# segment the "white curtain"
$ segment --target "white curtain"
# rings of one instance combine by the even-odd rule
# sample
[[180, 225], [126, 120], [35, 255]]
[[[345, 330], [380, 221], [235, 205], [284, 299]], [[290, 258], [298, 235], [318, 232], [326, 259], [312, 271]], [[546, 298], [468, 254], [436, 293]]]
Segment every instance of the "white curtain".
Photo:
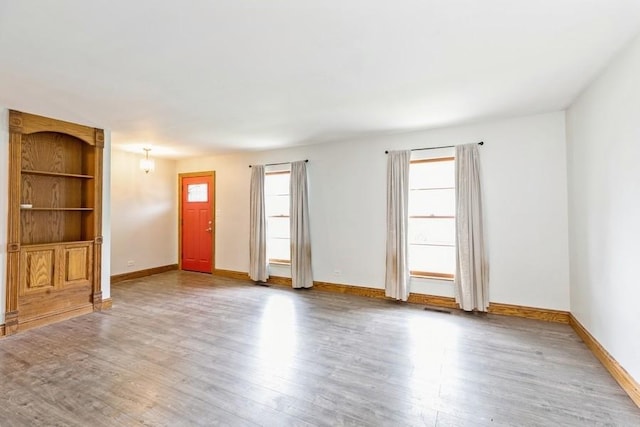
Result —
[[454, 282], [456, 301], [464, 311], [487, 311], [489, 304], [488, 275], [488, 265], [486, 258], [483, 231], [483, 223], [479, 155], [477, 144], [457, 145], [455, 154], [456, 174], [456, 270]]
[[252, 280], [262, 282], [266, 282], [269, 276], [268, 271], [268, 260], [266, 252], [266, 230], [267, 226], [266, 222], [264, 185], [265, 177], [265, 168], [261, 165], [253, 165], [252, 170], [250, 189], [250, 256], [249, 275]]
[[313, 286], [311, 255], [311, 247], [308, 202], [307, 170], [305, 161], [297, 161], [291, 163], [290, 188], [290, 230], [291, 252], [291, 266], [292, 288], [309, 288]]
[[392, 151], [388, 152], [387, 171], [387, 226], [385, 296], [399, 300], [406, 301], [409, 295], [408, 239], [408, 206], [409, 188], [410, 150]]

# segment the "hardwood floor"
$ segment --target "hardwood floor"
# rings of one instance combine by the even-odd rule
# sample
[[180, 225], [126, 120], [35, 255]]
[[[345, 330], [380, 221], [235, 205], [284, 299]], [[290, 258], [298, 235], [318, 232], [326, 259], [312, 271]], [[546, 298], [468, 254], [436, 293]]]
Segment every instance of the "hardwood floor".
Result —
[[16, 426], [243, 425], [492, 426], [640, 426], [640, 411], [594, 357], [568, 325], [492, 315], [448, 314], [423, 310], [421, 306], [316, 291], [257, 286], [241, 281], [201, 274], [173, 271], [112, 286], [113, 308], [0, 339], [0, 426]]

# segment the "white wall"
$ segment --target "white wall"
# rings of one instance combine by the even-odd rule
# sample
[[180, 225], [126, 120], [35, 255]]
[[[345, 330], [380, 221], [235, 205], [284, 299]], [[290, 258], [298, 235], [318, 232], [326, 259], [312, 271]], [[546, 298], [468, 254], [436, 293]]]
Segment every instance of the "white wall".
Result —
[[636, 380], [640, 380], [640, 317], [637, 310], [640, 300], [640, 284], [638, 272], [640, 228], [640, 120], [640, 38], [637, 38], [576, 101], [567, 112], [568, 173], [570, 229], [571, 312], [609, 352]]
[[[135, 154], [113, 149], [111, 153], [111, 274], [113, 275], [177, 263], [177, 220], [177, 181], [176, 164], [175, 160], [155, 159], [156, 171], [146, 174], [138, 168], [142, 154]], [[133, 261], [134, 265], [129, 266], [128, 261]]]
[[105, 142], [103, 150], [103, 179], [102, 222], [102, 232], [103, 238], [101, 268], [101, 282], [102, 296], [103, 300], [110, 297], [110, 281], [111, 269], [110, 265], [111, 259], [111, 217], [110, 213], [111, 195], [111, 131], [105, 128], [104, 133], [104, 138]]
[[[488, 248], [491, 266], [491, 301], [562, 310], [569, 309], [566, 172], [564, 113], [559, 112], [475, 125], [385, 136], [254, 153], [198, 158], [178, 161], [178, 172], [216, 170], [216, 268], [243, 271], [248, 271], [249, 196], [250, 164], [254, 164], [309, 159], [310, 208], [314, 280], [383, 288], [385, 259], [386, 150], [458, 144], [485, 140], [485, 145], [480, 149], [484, 187]], [[416, 281], [411, 285], [414, 292], [451, 296], [453, 292], [450, 281]]]

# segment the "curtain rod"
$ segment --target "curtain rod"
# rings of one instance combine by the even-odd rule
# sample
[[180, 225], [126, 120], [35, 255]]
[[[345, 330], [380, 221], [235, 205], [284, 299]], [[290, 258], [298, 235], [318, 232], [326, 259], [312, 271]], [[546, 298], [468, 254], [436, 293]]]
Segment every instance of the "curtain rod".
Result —
[[[271, 163], [263, 165], [265, 166], [271, 166], [280, 165], [289, 164], [293, 162], [281, 162], [279, 163]], [[304, 162], [308, 162], [310, 160], [306, 159], [305, 158]], [[253, 167], [251, 166], [253, 165], [249, 165], [249, 168]]]
[[[429, 150], [447, 148], [453, 148], [456, 146], [454, 145], [450, 145], [448, 146], [444, 146], [432, 147], [420, 148], [412, 149], [409, 151], [416, 151]], [[484, 144], [484, 142], [482, 141], [477, 144], [483, 146]], [[386, 149], [385, 154], [387, 154], [390, 152], [387, 150]]]

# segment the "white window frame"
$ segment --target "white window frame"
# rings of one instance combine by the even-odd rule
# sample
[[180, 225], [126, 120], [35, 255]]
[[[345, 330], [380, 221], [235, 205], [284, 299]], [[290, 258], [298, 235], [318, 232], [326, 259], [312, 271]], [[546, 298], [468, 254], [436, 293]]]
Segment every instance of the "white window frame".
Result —
[[[289, 259], [283, 259], [269, 258], [269, 264], [286, 265], [291, 265], [291, 257], [289, 253]], [[265, 179], [269, 176], [284, 174], [289, 175], [291, 174], [290, 170], [281, 170], [277, 170], [265, 171]], [[267, 215], [267, 225], [270, 218], [287, 218], [290, 225], [290, 215]], [[275, 196], [267, 193], [265, 184], [265, 198], [270, 197], [268, 196]], [[286, 195], [290, 199], [290, 193], [288, 192], [285, 194], [278, 194], [278, 196], [282, 196]], [[267, 235], [267, 245], [269, 242], [271, 236]], [[289, 248], [290, 246], [290, 236], [287, 240], [289, 241]], [[269, 253], [268, 247], [266, 252]], [[286, 240], [283, 237], [282, 240]], [[267, 232], [268, 234], [268, 227]]]
[[[410, 270], [410, 276], [412, 277], [453, 281], [454, 279], [454, 274], [441, 272]], [[410, 165], [422, 163], [440, 162], [447, 161], [455, 162], [455, 157], [450, 155], [441, 156], [417, 159], [413, 159], [410, 161]], [[453, 219], [455, 222], [455, 214], [453, 215], [440, 216], [428, 215], [409, 215], [409, 220], [413, 218], [418, 219]], [[445, 189], [454, 191], [455, 195], [455, 187], [438, 188], [434, 187], [427, 187], [420, 190], [429, 190], [427, 189], [440, 190]], [[451, 245], [445, 245], [439, 244], [439, 246], [455, 247], [455, 242]], [[416, 189], [411, 189], [410, 187], [409, 191], [411, 199], [411, 191]], [[413, 246], [410, 242], [408, 246]]]

